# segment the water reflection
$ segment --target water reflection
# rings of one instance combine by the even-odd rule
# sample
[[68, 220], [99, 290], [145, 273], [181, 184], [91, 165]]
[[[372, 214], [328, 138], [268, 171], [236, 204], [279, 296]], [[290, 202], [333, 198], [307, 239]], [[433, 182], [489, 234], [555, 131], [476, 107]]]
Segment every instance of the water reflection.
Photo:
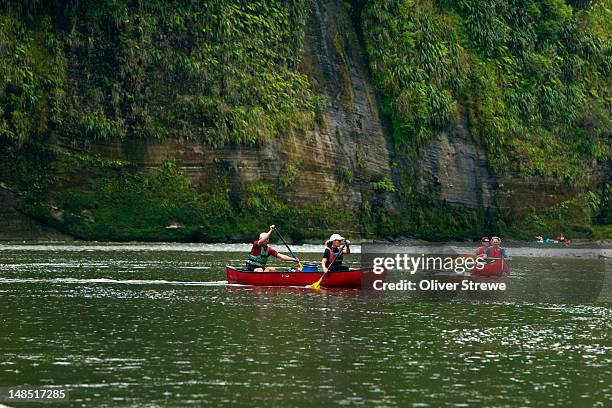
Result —
[[[296, 406], [334, 403], [391, 406], [448, 406], [462, 404], [481, 406], [535, 406], [558, 405], [596, 406], [611, 399], [612, 311], [610, 305], [612, 290], [609, 271], [595, 260], [515, 259], [505, 292], [385, 292], [337, 289], [316, 291], [304, 288], [256, 288], [224, 285], [224, 266], [228, 258], [241, 259], [241, 253], [147, 250], [146, 244], [141, 251], [0, 251], [0, 385], [64, 385], [72, 390], [69, 406], [127, 405], [189, 406], [216, 405]], [[413, 277], [456, 283], [470, 277], [433, 274]], [[316, 262], [319, 253], [306, 258]], [[406, 278], [390, 274], [389, 280]]]

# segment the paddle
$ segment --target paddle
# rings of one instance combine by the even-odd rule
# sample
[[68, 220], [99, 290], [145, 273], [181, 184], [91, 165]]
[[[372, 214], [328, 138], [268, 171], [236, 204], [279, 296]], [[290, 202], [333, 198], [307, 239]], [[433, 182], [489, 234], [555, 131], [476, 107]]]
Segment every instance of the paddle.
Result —
[[[278, 235], [287, 248], [290, 253], [294, 258], [298, 259], [298, 258], [293, 252], [288, 245], [276, 227], [275, 230]], [[299, 261], [298, 260], [298, 264], [300, 271], [303, 269], [303, 266], [301, 262]]]
[[[329, 271], [331, 267], [340, 256], [343, 252], [346, 245], [342, 245], [340, 248], [339, 255], [335, 257], [334, 258], [331, 263], [327, 268], [327, 272], [326, 270], [321, 276], [320, 279], [311, 285], [310, 284], [310, 288], [315, 289], [320, 289], [320, 285], [322, 281], [325, 276]], [[330, 251], [331, 253], [331, 248]]]

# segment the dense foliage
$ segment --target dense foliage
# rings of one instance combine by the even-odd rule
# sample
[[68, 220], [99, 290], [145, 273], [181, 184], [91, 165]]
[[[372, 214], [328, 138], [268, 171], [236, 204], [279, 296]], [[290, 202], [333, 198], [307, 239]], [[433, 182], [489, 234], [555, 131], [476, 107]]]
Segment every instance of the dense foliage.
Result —
[[[173, 161], [152, 172], [125, 162], [84, 153], [92, 142], [102, 145], [138, 138], [153, 140], [169, 138], [199, 140], [213, 148], [228, 144], [258, 144], [294, 131], [302, 132], [320, 123], [325, 99], [312, 93], [309, 78], [298, 70], [309, 0], [4, 0], [0, 7], [0, 180], [21, 193], [22, 212], [84, 239], [217, 241], [249, 239], [270, 223], [280, 224], [293, 239], [314, 238], [336, 231], [360, 232], [364, 236], [408, 236], [439, 240], [498, 233], [524, 238], [560, 230], [582, 236], [610, 236], [611, 189], [605, 182], [605, 161], [610, 159], [610, 115], [611, 23], [609, 1], [573, 0], [356, 0], [343, 3], [361, 30], [375, 81], [383, 95], [383, 111], [391, 118], [397, 153], [392, 176], [363, 181], [361, 207], [350, 212], [343, 201], [367, 164], [366, 156], [357, 158], [357, 168], [338, 169], [339, 189], [325, 201], [294, 205], [289, 198], [303, 167], [300, 160], [287, 164], [276, 185], [260, 182], [230, 190], [228, 174], [219, 166], [206, 191], [197, 191]], [[486, 149], [491, 169], [497, 175], [552, 177], [583, 193], [557, 205], [522, 215], [456, 208], [415, 193], [413, 165], [430, 139], [458, 121], [466, 121], [476, 142]], [[337, 32], [330, 44], [341, 58], [345, 75], [349, 75], [342, 34]], [[604, 188], [595, 188], [589, 174], [600, 163]], [[592, 228], [593, 221], [607, 226]]]
[[471, 134], [487, 149], [491, 168], [498, 173], [516, 172], [523, 176], [551, 176], [578, 183], [588, 178], [584, 168], [591, 168], [594, 160], [606, 160], [609, 156], [611, 95], [610, 90], [612, 13], [607, 2], [574, 1], [567, 4], [562, 0], [422, 0], [367, 0], [362, 14], [365, 40], [375, 81], [384, 93], [384, 109], [392, 118], [396, 145], [409, 151], [418, 151], [432, 134], [466, 116]]
[[216, 147], [226, 143], [253, 143], [267, 140], [292, 129], [304, 129], [312, 124], [319, 100], [311, 94], [307, 78], [296, 70], [303, 33], [302, 22], [306, 12], [305, 0], [260, 0], [248, 1], [224, 0], [205, 1], [125, 0], [42, 1], [27, 0], [7, 0], [0, 5], [0, 138], [23, 141], [30, 138], [55, 134], [76, 140], [175, 137], [200, 139]]

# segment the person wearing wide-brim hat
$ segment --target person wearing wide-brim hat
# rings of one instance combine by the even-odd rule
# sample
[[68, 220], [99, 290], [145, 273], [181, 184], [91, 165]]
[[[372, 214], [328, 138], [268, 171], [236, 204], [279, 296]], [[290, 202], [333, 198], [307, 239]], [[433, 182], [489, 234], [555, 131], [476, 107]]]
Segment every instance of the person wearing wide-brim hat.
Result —
[[[344, 239], [340, 234], [332, 234], [326, 243], [326, 247], [324, 251], [322, 262], [322, 268], [324, 272], [331, 271], [339, 271], [348, 270], [349, 268], [342, 264], [343, 259], [343, 255], [350, 253], [350, 241]], [[344, 247], [340, 247], [343, 240], [344, 242]]]

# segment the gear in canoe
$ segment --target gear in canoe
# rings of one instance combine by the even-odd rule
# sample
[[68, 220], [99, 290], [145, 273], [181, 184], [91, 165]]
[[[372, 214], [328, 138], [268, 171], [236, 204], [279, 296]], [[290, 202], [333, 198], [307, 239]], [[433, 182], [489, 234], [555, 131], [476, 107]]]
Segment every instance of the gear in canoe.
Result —
[[[254, 242], [245, 267], [226, 266], [226, 271], [228, 283], [259, 286], [307, 286], [313, 289], [318, 289], [322, 286], [328, 288], [348, 288], [371, 287], [374, 280], [384, 280], [386, 273], [376, 274], [369, 268], [359, 268], [351, 269], [341, 264], [343, 256], [350, 253], [350, 241], [346, 240], [338, 234], [333, 234], [327, 242], [320, 269], [316, 263], [307, 263], [303, 265], [273, 224], [267, 233], [260, 234], [259, 240]], [[279, 237], [292, 255], [290, 258], [267, 246], [272, 231], [276, 231]], [[270, 255], [283, 260], [297, 262], [300, 267], [280, 270], [274, 267], [266, 267], [267, 259]]]
[[[320, 274], [316, 273], [291, 270], [271, 272], [256, 272], [241, 268], [228, 265], [226, 267], [227, 280], [229, 284], [237, 284], [259, 286], [293, 286], [302, 287], [311, 286], [317, 282], [320, 278]], [[321, 280], [320, 286], [327, 288], [372, 288], [371, 283], [375, 280], [384, 280], [386, 274], [374, 274], [371, 269], [349, 269], [342, 271], [332, 271], [325, 274]]]

